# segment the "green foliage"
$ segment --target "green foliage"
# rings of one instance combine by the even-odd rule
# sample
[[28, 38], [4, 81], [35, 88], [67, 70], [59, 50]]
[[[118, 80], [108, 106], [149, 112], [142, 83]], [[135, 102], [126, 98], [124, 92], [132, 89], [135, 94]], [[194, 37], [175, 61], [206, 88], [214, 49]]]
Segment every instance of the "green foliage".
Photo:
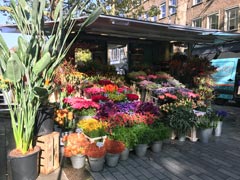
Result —
[[152, 142], [152, 134], [154, 133], [152, 129], [147, 125], [143, 123], [139, 124], [137, 124], [132, 127], [133, 129], [133, 131], [137, 138], [136, 140], [136, 144], [150, 144], [148, 143]]
[[160, 15], [160, 8], [159, 10], [158, 6], [154, 5], [152, 5], [149, 10], [148, 13], [148, 14], [150, 17], [157, 16], [159, 13]]
[[90, 50], [88, 49], [77, 48], [75, 51], [75, 61], [77, 62], [81, 61], [86, 62], [91, 60], [92, 58], [92, 54]]
[[151, 139], [153, 140], [151, 141], [161, 141], [169, 138], [170, 136], [170, 132], [171, 134], [170, 128], [166, 126], [161, 122], [157, 123], [156, 122], [151, 126], [153, 131]]
[[78, 116], [92, 116], [96, 115], [97, 110], [95, 109], [97, 108], [93, 108], [89, 107], [91, 108], [84, 108], [80, 110], [75, 110], [75, 112], [74, 113]]
[[111, 137], [116, 140], [121, 141], [123, 142], [128, 149], [132, 149], [135, 145], [137, 141], [135, 140], [137, 140], [137, 136], [134, 132], [132, 127], [128, 127], [118, 126], [113, 129], [112, 128], [112, 132]]
[[107, 97], [111, 100], [115, 102], [121, 102], [126, 100], [126, 95], [122, 93], [114, 92], [112, 93], [107, 93]]
[[[14, 52], [10, 52], [5, 43], [1, 35], [0, 36], [0, 60], [1, 64], [0, 71], [3, 77], [10, 80], [12, 84], [12, 89], [14, 96], [14, 105], [11, 105], [10, 99], [7, 99], [10, 111], [12, 125], [16, 148], [18, 149], [24, 154], [30, 149], [32, 148], [33, 130], [36, 114], [43, 98], [53, 90], [53, 86], [48, 82], [51, 82], [53, 78], [53, 73], [56, 68], [62, 61], [73, 43], [79, 34], [81, 29], [92, 23], [102, 11], [98, 9], [83, 22], [76, 35], [71, 41], [67, 41], [76, 21], [72, 19], [73, 15], [77, 9], [81, 9], [80, 3], [75, 4], [63, 18], [63, 14], [62, 1], [56, 4], [53, 21], [53, 26], [51, 34], [47, 33], [44, 27], [44, 13], [46, 5], [46, 1], [34, 0], [30, 3], [26, 0], [21, 0], [17, 1], [11, 0], [11, 15], [16, 23], [21, 35], [18, 39], [18, 46]], [[3, 92], [7, 98], [7, 91], [3, 91]], [[47, 37], [48, 34], [50, 38]]]
[[181, 134], [185, 134], [189, 130], [196, 125], [197, 117], [194, 113], [192, 108], [191, 107], [183, 106], [179, 106], [174, 109], [173, 109], [171, 113], [167, 115], [167, 118], [169, 122], [169, 126], [173, 129], [180, 133]]
[[215, 111], [210, 108], [208, 108], [205, 115], [201, 116], [198, 117], [196, 126], [199, 128], [203, 129], [208, 128], [212, 128], [216, 127], [217, 123], [218, 119], [219, 121], [219, 116], [217, 115]]

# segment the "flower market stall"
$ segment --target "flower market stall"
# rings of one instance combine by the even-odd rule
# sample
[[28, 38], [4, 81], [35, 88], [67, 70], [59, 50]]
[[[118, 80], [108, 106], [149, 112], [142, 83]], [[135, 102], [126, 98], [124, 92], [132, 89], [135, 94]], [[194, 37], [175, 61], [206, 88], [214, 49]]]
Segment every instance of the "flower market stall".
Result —
[[[100, 164], [104, 164], [103, 156], [109, 157], [113, 158], [113, 154], [119, 154], [115, 158], [114, 162], [105, 162], [110, 167], [116, 166], [119, 160], [126, 160], [130, 151], [134, 150], [135, 153], [140, 157], [144, 156], [149, 145], [154, 145], [151, 149], [155, 152], [160, 152], [162, 141], [171, 137], [173, 139], [177, 138], [180, 141], [184, 141], [186, 137], [195, 142], [198, 138], [195, 131], [202, 128], [204, 124], [209, 124], [210, 128], [215, 128], [217, 123], [218, 115], [211, 107], [211, 100], [214, 98], [213, 93], [212, 82], [209, 76], [214, 68], [206, 68], [204, 73], [201, 69], [197, 74], [194, 70], [194, 76], [183, 84], [177, 79], [181, 79], [175, 74], [160, 71], [151, 73], [143, 71], [130, 72], [124, 80], [122, 76], [114, 75], [104, 75], [100, 73], [94, 76], [92, 72], [85, 71], [85, 73], [79, 72], [67, 61], [62, 68], [62, 75], [65, 71], [71, 75], [61, 77], [57, 82], [62, 87], [57, 89], [60, 95], [57, 101], [59, 106], [56, 111], [55, 122], [61, 130], [65, 155], [69, 157], [67, 137], [73, 133], [82, 134], [86, 141], [86, 151], [80, 153], [84, 156], [88, 157], [88, 162], [93, 159], [87, 155], [88, 146], [99, 150], [100, 155], [91, 155], [94, 157], [101, 157]], [[194, 69], [195, 66], [200, 66], [198, 61], [194, 66], [192, 62], [189, 66]], [[115, 144], [115, 150], [111, 149], [110, 142]], [[81, 143], [76, 145], [76, 149], [82, 149]], [[97, 167], [95, 171], [102, 169], [104, 167]], [[183, 70], [181, 76], [185, 75]], [[72, 69], [70, 73], [68, 69]], [[188, 71], [187, 65], [185, 64]]]

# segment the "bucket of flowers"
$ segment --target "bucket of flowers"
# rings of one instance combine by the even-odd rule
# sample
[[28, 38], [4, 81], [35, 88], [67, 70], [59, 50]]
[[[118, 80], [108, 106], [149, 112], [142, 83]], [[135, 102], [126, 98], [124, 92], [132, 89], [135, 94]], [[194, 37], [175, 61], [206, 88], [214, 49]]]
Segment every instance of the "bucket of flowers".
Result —
[[55, 112], [55, 117], [54, 119], [56, 124], [60, 127], [62, 131], [71, 131], [75, 129], [75, 121], [73, 116], [73, 112], [70, 110], [66, 108], [64, 109], [57, 109]]
[[104, 145], [104, 143], [94, 142], [90, 144], [89, 144], [86, 150], [86, 154], [88, 158], [88, 161], [91, 171], [101, 171], [104, 167], [106, 151], [106, 149]]
[[73, 168], [78, 169], [82, 168], [85, 164], [85, 160], [86, 150], [90, 142], [86, 136], [82, 133], [72, 133], [63, 137], [64, 149], [64, 156], [69, 157], [70, 157], [72, 164]]
[[125, 150], [125, 146], [123, 142], [113, 139], [106, 138], [105, 143], [107, 153], [106, 156], [106, 162], [108, 166], [113, 167], [117, 166], [120, 156], [121, 153]]
[[108, 124], [107, 122], [97, 121], [99, 120], [92, 118], [88, 118], [90, 119], [84, 119], [80, 121], [77, 123], [77, 127], [81, 129], [84, 133], [90, 140], [92, 142], [97, 141], [95, 140], [103, 139], [105, 138], [108, 126]]
[[76, 121], [80, 121], [78, 120], [89, 118], [95, 115], [96, 115], [97, 111], [99, 108], [100, 107], [99, 104], [91, 100], [86, 99], [78, 97], [69, 97], [64, 99], [64, 103], [65, 103], [72, 108], [74, 112], [74, 116], [76, 117]]

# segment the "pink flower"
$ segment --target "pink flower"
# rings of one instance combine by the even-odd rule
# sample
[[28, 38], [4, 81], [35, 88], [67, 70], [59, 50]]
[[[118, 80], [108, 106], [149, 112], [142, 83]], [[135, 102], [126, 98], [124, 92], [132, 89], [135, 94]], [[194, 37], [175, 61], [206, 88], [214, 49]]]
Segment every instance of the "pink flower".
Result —
[[158, 98], [162, 100], [166, 98], [165, 97], [164, 95], [159, 95]]
[[145, 80], [146, 78], [147, 77], [141, 75], [136, 77], [136, 78], [140, 80]]
[[70, 105], [73, 109], [81, 109], [86, 108], [84, 109], [90, 108], [94, 108], [99, 109], [100, 106], [95, 102], [91, 100], [87, 100], [83, 98], [78, 97], [74, 97], [72, 98], [64, 98], [63, 102]]
[[103, 93], [104, 91], [102, 88], [94, 86], [95, 87], [86, 88], [85, 87], [84, 92], [90, 95], [99, 94], [99, 93]]
[[165, 93], [164, 95], [168, 98], [174, 99], [174, 100], [178, 99], [177, 96], [169, 93]]
[[118, 92], [121, 93], [131, 92], [131, 89], [130, 88], [126, 86], [123, 86], [118, 88]]
[[147, 76], [147, 78], [151, 80], [152, 78], [153, 80], [158, 78], [158, 76], [156, 75], [151, 75], [153, 74]]

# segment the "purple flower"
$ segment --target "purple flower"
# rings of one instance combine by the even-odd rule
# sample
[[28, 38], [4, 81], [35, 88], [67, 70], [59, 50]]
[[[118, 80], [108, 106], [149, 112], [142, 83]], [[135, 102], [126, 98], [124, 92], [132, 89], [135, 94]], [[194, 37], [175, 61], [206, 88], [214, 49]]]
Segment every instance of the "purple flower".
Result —
[[116, 105], [118, 109], [119, 112], [123, 112], [129, 114], [134, 113], [132, 112], [136, 112], [138, 104], [141, 102], [137, 101], [135, 102], [122, 102], [116, 103]]
[[159, 116], [160, 111], [159, 113], [159, 108], [151, 102], [142, 102], [138, 107], [137, 111], [135, 112], [140, 113], [144, 113], [148, 112], [157, 116], [158, 114]]
[[217, 110], [216, 113], [219, 117], [223, 118], [227, 116], [227, 112], [222, 110]]

